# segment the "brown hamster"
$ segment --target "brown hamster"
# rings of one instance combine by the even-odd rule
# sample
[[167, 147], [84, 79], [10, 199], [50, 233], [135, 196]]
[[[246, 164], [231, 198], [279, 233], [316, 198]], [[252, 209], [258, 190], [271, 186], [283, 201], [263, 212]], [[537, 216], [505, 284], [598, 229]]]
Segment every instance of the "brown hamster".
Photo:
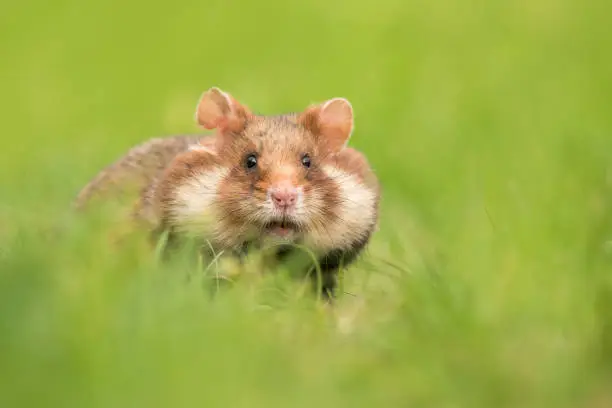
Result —
[[154, 222], [157, 231], [167, 231], [171, 237], [190, 236], [204, 240], [214, 249], [239, 254], [250, 245], [271, 242], [280, 244], [277, 256], [281, 257], [291, 250], [291, 244], [301, 244], [317, 255], [323, 276], [323, 294], [333, 293], [339, 268], [353, 262], [367, 244], [377, 224], [380, 188], [378, 181], [363, 154], [346, 146], [353, 130], [353, 108], [346, 99], [336, 98], [308, 107], [302, 113], [271, 116], [258, 115], [218, 88], [210, 88], [200, 99], [196, 112], [196, 120], [204, 128], [215, 131], [214, 135], [203, 138], [176, 154], [161, 172], [157, 173], [144, 188], [139, 205], [138, 216]]

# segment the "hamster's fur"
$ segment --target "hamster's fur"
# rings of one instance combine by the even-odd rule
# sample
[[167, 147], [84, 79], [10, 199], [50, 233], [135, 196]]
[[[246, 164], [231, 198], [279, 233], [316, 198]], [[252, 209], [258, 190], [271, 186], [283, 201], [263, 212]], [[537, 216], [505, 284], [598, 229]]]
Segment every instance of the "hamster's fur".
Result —
[[356, 150], [346, 146], [353, 130], [353, 108], [346, 99], [336, 98], [308, 107], [301, 113], [270, 116], [255, 114], [224, 91], [214, 87], [204, 93], [197, 106], [196, 120], [205, 129], [214, 130], [214, 134], [207, 136], [179, 136], [151, 140], [130, 150], [125, 157], [103, 171], [82, 190], [77, 199], [78, 206], [82, 206], [97, 192], [106, 190], [108, 186], [120, 186], [124, 180], [135, 180], [141, 191], [134, 216], [150, 223], [153, 231], [168, 231], [170, 238], [185, 236], [202, 240], [210, 248], [238, 254], [250, 245], [271, 242], [279, 243], [278, 257], [284, 257], [294, 243], [306, 246], [317, 256], [323, 276], [323, 294], [333, 294], [339, 267], [350, 265], [364, 249], [377, 225], [380, 194], [379, 182], [364, 155]]

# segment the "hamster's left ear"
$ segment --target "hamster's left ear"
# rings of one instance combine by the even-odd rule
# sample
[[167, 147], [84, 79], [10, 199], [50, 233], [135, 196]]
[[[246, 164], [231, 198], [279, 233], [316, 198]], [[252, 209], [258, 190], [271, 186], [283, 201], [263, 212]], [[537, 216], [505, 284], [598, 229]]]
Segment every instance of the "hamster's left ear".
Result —
[[298, 122], [316, 136], [320, 138], [320, 142], [325, 148], [331, 152], [338, 152], [346, 146], [352, 134], [354, 126], [354, 117], [352, 105], [346, 98], [334, 98], [320, 104], [312, 106], [308, 108], [298, 116]]

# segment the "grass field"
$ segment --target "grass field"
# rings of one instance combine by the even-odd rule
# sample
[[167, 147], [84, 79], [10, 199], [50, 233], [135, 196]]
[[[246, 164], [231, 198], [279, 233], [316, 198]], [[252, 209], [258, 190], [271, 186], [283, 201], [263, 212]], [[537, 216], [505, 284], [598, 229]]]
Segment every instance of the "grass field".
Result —
[[[28, 0], [3, 5], [0, 28], [2, 110], [0, 165], [0, 407], [380, 407], [612, 407], [612, 36], [609, 26], [612, 3], [602, 1], [530, 0], [481, 2], [380, 0], [375, 2], [203, 1], [147, 2]], [[310, 103], [338, 96], [348, 97], [357, 113], [352, 145], [366, 152], [384, 187], [380, 228], [361, 262], [347, 272], [346, 291], [332, 314], [287, 282], [244, 280], [211, 298], [203, 287], [205, 278], [181, 263], [160, 267], [137, 238], [119, 246], [108, 243], [110, 221], [101, 215], [79, 218], [71, 214], [70, 202], [83, 184], [132, 145], [154, 136], [196, 131], [193, 114], [200, 92], [216, 84], [263, 114], [300, 110]]]

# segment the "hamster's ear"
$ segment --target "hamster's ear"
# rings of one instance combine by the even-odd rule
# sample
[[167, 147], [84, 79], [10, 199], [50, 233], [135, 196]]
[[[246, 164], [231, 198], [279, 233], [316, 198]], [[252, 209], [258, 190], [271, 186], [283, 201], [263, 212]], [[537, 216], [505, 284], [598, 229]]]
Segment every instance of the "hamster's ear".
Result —
[[233, 132], [238, 132], [244, 129], [246, 121], [251, 114], [248, 108], [242, 105], [238, 102], [229, 94], [216, 87], [213, 87], [203, 93], [200, 99], [196, 111], [195, 118], [199, 125], [207, 129], [217, 129], [223, 133], [228, 131]]
[[299, 123], [320, 138], [321, 143], [328, 149], [333, 152], [339, 151], [346, 146], [351, 136], [354, 126], [353, 111], [351, 103], [346, 98], [333, 98], [321, 104], [309, 107], [297, 118]]

